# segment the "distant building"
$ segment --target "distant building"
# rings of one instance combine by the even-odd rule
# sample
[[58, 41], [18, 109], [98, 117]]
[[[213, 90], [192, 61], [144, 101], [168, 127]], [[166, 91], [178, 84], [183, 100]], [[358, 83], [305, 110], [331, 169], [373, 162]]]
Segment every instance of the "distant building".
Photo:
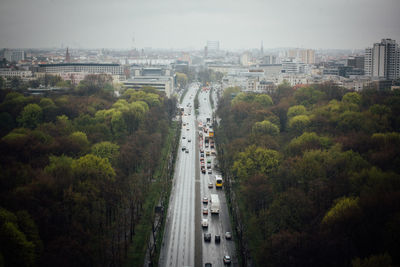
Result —
[[24, 81], [30, 80], [32, 76], [32, 72], [30, 71], [17, 70], [13, 70], [8, 68], [1, 68], [0, 71], [0, 77], [3, 77], [7, 79], [11, 79], [14, 77], [18, 77], [22, 79]]
[[71, 59], [70, 54], [68, 49], [67, 47], [65, 61], [66, 63], [70, 63], [71, 61]]
[[5, 49], [4, 52], [4, 57], [7, 61], [12, 62], [18, 62], [24, 60], [25, 60], [25, 52], [22, 50], [15, 50]]
[[311, 49], [292, 49], [288, 51], [288, 58], [297, 60], [299, 62], [306, 64], [315, 64], [315, 51]]
[[296, 61], [292, 59], [282, 60], [282, 73], [304, 73], [305, 66], [304, 66], [305, 64], [301, 62], [296, 62]]
[[276, 64], [277, 62], [277, 57], [273, 55], [266, 55], [261, 58], [262, 64]]
[[208, 52], [212, 52], [219, 51], [219, 41], [207, 41], [207, 46]]
[[106, 73], [113, 75], [124, 75], [124, 71], [123, 67], [119, 64], [111, 64], [89, 63], [61, 63], [59, 64], [39, 64], [39, 72], [51, 73], [70, 72], [82, 72], [95, 74]]
[[365, 57], [363, 56], [354, 56], [356, 57], [352, 57], [348, 59], [347, 60], [347, 66], [359, 69], [363, 69], [364, 71]]
[[135, 77], [132, 79], [127, 80], [123, 82], [124, 86], [127, 88], [140, 89], [147, 86], [152, 87], [160, 91], [165, 92], [166, 96], [169, 97], [172, 95], [174, 88], [174, 78], [165, 76], [161, 77], [143, 76], [139, 76], [141, 77]]
[[240, 64], [243, 66], [249, 66], [250, 64], [250, 53], [248, 52], [246, 52], [242, 54], [240, 58]]
[[375, 43], [372, 48], [366, 48], [365, 52], [365, 56], [364, 65], [365, 75], [371, 76], [373, 78], [386, 79], [391, 80], [396, 79], [400, 77], [400, 53], [398, 45], [395, 40], [389, 39], [382, 39], [380, 43]]

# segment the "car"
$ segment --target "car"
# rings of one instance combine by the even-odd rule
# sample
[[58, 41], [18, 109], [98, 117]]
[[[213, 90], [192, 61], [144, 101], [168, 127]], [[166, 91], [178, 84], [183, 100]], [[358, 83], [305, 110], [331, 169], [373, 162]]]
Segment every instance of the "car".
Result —
[[208, 228], [208, 219], [202, 219], [202, 222], [201, 223], [203, 228]]
[[184, 146], [182, 146], [182, 151], [185, 151], [186, 149], [186, 147]]
[[187, 128], [187, 132], [188, 131], [191, 129]]
[[208, 188], [213, 188], [213, 183], [211, 182], [208, 183]]
[[230, 264], [231, 262], [231, 257], [229, 255], [225, 255], [223, 259], [224, 264]]
[[185, 139], [187, 137], [183, 136], [182, 139]]
[[228, 239], [232, 239], [232, 233], [230, 232], [226, 232], [225, 234], [225, 238]]
[[[212, 169], [208, 169], [208, 174], [212, 174]], [[188, 152], [187, 151], [187, 153], [188, 153]]]
[[204, 161], [204, 153], [202, 153], [201, 152], [200, 157], [203, 158]]
[[205, 198], [204, 196], [202, 201], [204, 204], [208, 204], [208, 197], [205, 196]]
[[191, 139], [188, 139], [188, 142], [191, 142]]
[[205, 267], [212, 267], [212, 264], [210, 263], [205, 263]]
[[188, 153], [189, 153], [189, 150], [187, 148], [185, 152]]
[[215, 237], [215, 243], [220, 243], [221, 238], [219, 234], [216, 234]]
[[211, 233], [204, 233], [204, 241], [207, 242], [211, 242]]
[[202, 212], [204, 215], [208, 215], [208, 208], [203, 208]]

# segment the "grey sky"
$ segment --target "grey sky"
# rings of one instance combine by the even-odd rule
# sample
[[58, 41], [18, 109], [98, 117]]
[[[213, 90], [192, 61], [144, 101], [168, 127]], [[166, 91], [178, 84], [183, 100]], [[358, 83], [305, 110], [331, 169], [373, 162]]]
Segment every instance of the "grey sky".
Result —
[[0, 47], [21, 48], [60, 47], [62, 43], [73, 47], [98, 48], [129, 48], [133, 47], [132, 38], [135, 37], [134, 47], [175, 48], [203, 48], [207, 40], [219, 40], [222, 49], [259, 48], [262, 39], [265, 48], [284, 47], [327, 48], [364, 48], [383, 38], [396, 39], [400, 44], [400, 0], [225, 0], [76, 0], [0, 0]]

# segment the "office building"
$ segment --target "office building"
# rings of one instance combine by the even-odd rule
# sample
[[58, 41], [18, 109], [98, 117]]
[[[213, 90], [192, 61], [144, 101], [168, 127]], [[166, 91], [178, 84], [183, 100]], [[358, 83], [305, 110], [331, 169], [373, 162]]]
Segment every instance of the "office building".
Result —
[[364, 65], [365, 75], [371, 76], [373, 78], [386, 79], [390, 80], [399, 78], [400, 76], [399, 67], [400, 69], [399, 55], [400, 51], [398, 45], [395, 40], [389, 39], [382, 39], [380, 43], [375, 43], [372, 48], [367, 48], [365, 51], [365, 56]]
[[124, 75], [124, 71], [123, 67], [119, 64], [111, 64], [89, 63], [62, 63], [58, 64], [39, 64], [39, 72], [51, 73], [70, 72], [83, 72], [95, 74], [105, 73], [113, 75]]
[[356, 57], [352, 57], [348, 59], [347, 60], [347, 66], [359, 69], [364, 69], [365, 57], [363, 56], [354, 56]]
[[207, 41], [207, 48], [209, 52], [218, 51], [219, 49], [219, 41]]
[[17, 62], [21, 61], [25, 59], [25, 52], [21, 50], [13, 50], [5, 49], [4, 52], [4, 57], [7, 61], [12, 62]]

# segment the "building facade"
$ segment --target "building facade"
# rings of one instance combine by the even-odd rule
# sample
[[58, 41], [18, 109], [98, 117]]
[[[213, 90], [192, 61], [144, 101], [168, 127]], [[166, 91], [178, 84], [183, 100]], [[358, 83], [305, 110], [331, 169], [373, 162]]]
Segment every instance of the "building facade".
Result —
[[392, 80], [400, 77], [400, 59], [400, 53], [398, 45], [395, 40], [389, 39], [382, 39], [380, 43], [375, 43], [372, 48], [366, 48], [365, 53], [364, 67], [365, 75], [369, 76], [373, 78], [384, 79]]
[[123, 67], [119, 64], [111, 64], [89, 63], [62, 63], [58, 64], [39, 64], [39, 72], [51, 73], [70, 72], [82, 72], [94, 74], [105, 73], [113, 75], [124, 75], [124, 71]]

